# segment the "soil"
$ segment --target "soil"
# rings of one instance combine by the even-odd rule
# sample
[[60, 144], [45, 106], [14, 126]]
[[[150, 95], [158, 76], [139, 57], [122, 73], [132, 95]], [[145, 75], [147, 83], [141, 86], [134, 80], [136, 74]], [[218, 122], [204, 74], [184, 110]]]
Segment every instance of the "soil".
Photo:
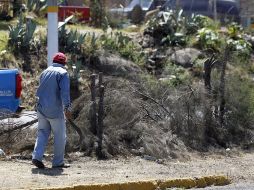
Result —
[[2, 190], [13, 189], [32, 189], [46, 187], [60, 187], [83, 184], [106, 183], [115, 183], [141, 180], [162, 179], [190, 177], [197, 177], [206, 175], [224, 175], [229, 176], [234, 184], [239, 183], [251, 183], [254, 179], [254, 170], [253, 159], [254, 153], [239, 153], [236, 149], [215, 154], [209, 155], [202, 155], [194, 153], [193, 152], [190, 160], [163, 160], [157, 161], [149, 160], [145, 157], [139, 157], [117, 158], [105, 161], [99, 160], [89, 157], [83, 157], [81, 153], [74, 153], [66, 156], [66, 161], [71, 164], [71, 168], [61, 169], [51, 169], [50, 156], [45, 157], [45, 163], [49, 168], [42, 170], [36, 168], [32, 165], [30, 160], [24, 160], [12, 159], [0, 161], [0, 185]]
[[[52, 137], [45, 158], [45, 163], [49, 168], [40, 170], [31, 165], [31, 153], [35, 142], [36, 130], [31, 128], [17, 131], [9, 134], [2, 135], [0, 139], [0, 146], [10, 158], [0, 160], [0, 189], [33, 189], [43, 187], [61, 187], [71, 185], [98, 183], [111, 183], [155, 179], [164, 179], [180, 177], [196, 177], [206, 175], [218, 175], [223, 174], [229, 176], [236, 183], [252, 182], [254, 178], [254, 167], [252, 160], [254, 153], [245, 153], [236, 149], [231, 149], [236, 145], [232, 144], [227, 145], [225, 149], [214, 141], [214, 146], [206, 146], [204, 133], [205, 129], [197, 112], [203, 109], [197, 106], [197, 111], [192, 113], [192, 120], [194, 124], [187, 128], [185, 122], [187, 117], [185, 108], [189, 109], [192, 101], [189, 94], [190, 89], [180, 89], [176, 93], [151, 83], [145, 84], [139, 78], [127, 77], [134, 74], [129, 71], [129, 75], [120, 77], [106, 72], [103, 84], [106, 88], [104, 100], [104, 118], [103, 152], [108, 160], [104, 161], [95, 160], [96, 144], [97, 140], [94, 132], [90, 127], [91, 101], [90, 103], [89, 77], [92, 71], [85, 67], [79, 86], [81, 95], [73, 102], [73, 109], [74, 121], [81, 129], [85, 136], [84, 141], [81, 145], [82, 153], [68, 153], [66, 162], [71, 163], [71, 168], [65, 169], [51, 169]], [[45, 58], [31, 58], [30, 68], [23, 68], [24, 82], [22, 100], [25, 107], [30, 110], [34, 110], [35, 98], [34, 94], [38, 85], [38, 75], [45, 65]], [[78, 137], [68, 124], [67, 152], [75, 152]], [[15, 127], [17, 123], [12, 121], [7, 125], [0, 123], [0, 127]], [[128, 68], [119, 66], [119, 61], [116, 69], [123, 68], [128, 72]], [[160, 104], [159, 100], [165, 100], [164, 104]], [[201, 150], [196, 154], [194, 150]], [[247, 144], [249, 148], [254, 145]], [[39, 64], [34, 63], [39, 60]], [[188, 99], [189, 102], [182, 101]]]

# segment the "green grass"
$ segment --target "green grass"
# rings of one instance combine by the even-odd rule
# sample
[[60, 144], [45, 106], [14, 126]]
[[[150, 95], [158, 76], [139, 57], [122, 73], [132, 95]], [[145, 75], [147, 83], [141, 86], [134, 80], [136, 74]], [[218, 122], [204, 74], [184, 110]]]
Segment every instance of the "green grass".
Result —
[[120, 31], [128, 33], [131, 33], [142, 32], [144, 29], [145, 28], [144, 25], [131, 25], [127, 27], [120, 30]]
[[102, 29], [98, 28], [91, 27], [87, 25], [81, 24], [67, 24], [66, 27], [67, 29], [76, 30], [79, 32], [85, 32], [94, 33], [92, 32], [99, 33], [103, 33]]

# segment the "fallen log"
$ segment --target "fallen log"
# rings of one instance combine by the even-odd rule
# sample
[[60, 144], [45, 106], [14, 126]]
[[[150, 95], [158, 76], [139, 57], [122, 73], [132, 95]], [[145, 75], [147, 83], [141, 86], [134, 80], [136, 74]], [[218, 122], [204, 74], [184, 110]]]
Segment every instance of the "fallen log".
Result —
[[38, 122], [38, 119], [35, 119], [26, 123], [24, 123], [22, 124], [9, 129], [4, 130], [0, 132], [0, 136], [4, 134], [9, 133], [14, 131], [23, 129], [24, 128], [32, 125]]

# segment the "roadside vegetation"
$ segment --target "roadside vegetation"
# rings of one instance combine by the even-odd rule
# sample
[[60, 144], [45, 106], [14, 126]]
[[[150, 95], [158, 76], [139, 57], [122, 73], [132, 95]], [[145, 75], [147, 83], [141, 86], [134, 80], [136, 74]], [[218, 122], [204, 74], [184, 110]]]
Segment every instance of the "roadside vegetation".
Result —
[[[105, 129], [103, 145], [104, 153], [107, 158], [120, 154], [149, 155], [155, 157], [169, 157], [176, 158], [191, 150], [208, 151], [214, 148], [223, 149], [236, 147], [244, 149], [252, 148], [254, 139], [254, 88], [253, 77], [254, 72], [253, 59], [253, 41], [248, 37], [253, 35], [245, 31], [239, 24], [231, 22], [223, 26], [207, 17], [199, 15], [194, 15], [190, 18], [186, 18], [181, 10], [175, 11], [171, 10], [150, 18], [147, 22], [132, 29], [122, 30], [117, 29], [118, 24], [111, 25], [111, 23], [120, 23], [124, 20], [110, 20], [105, 10], [101, 10], [99, 2], [95, 1], [95, 5], [91, 5], [92, 17], [91, 26], [75, 25], [66, 25], [59, 30], [59, 49], [69, 56], [68, 69], [72, 78], [72, 88], [77, 90], [73, 93], [75, 122], [81, 127], [86, 137], [81, 148], [87, 155], [93, 155], [96, 146], [94, 133], [89, 127], [89, 106], [90, 102], [89, 77], [91, 73], [104, 72], [106, 87], [104, 125]], [[20, 13], [15, 22], [9, 22], [9, 28], [0, 33], [1, 38], [0, 53], [0, 67], [9, 67], [18, 66], [24, 73], [24, 88], [23, 103], [27, 108], [32, 109], [35, 102], [36, 83], [38, 75], [46, 66], [46, 33], [44, 21], [39, 11], [43, 6], [28, 10], [38, 16], [27, 19], [28, 12]], [[76, 134], [69, 135], [69, 151], [75, 150]], [[94, 13], [100, 11], [100, 16]], [[5, 22], [1, 25], [5, 26]]]

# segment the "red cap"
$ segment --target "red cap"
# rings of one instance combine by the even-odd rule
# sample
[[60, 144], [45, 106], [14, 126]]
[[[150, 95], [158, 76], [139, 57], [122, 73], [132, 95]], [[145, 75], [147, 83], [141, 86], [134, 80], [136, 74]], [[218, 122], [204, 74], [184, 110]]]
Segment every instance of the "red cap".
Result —
[[55, 54], [53, 58], [53, 62], [55, 63], [64, 64], [64, 66], [67, 62], [67, 57], [65, 56], [66, 55], [60, 52], [59, 52]]

